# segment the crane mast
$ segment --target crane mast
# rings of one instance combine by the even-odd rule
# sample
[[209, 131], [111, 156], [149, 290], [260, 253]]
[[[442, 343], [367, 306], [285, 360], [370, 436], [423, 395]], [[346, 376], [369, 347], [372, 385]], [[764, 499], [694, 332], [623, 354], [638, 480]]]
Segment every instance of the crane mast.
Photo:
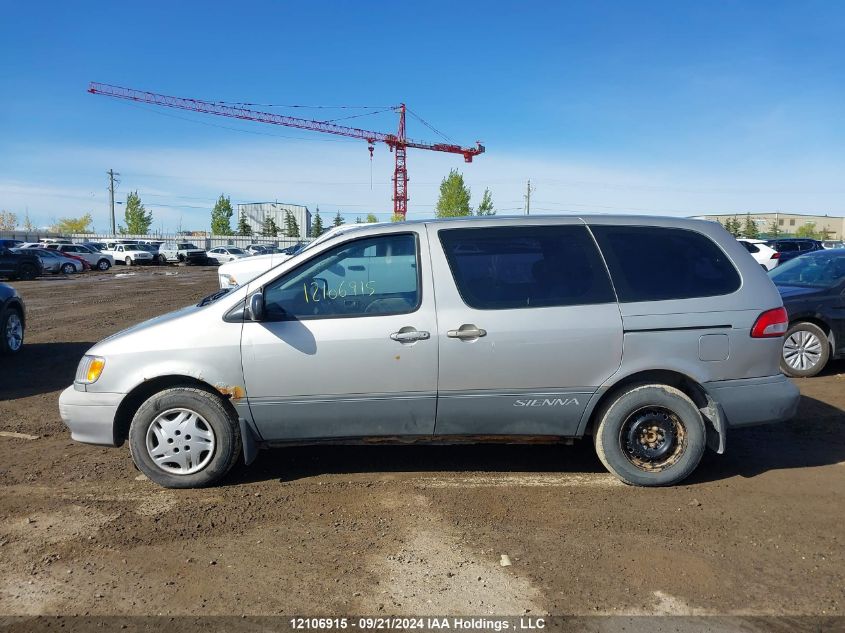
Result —
[[474, 148], [447, 143], [430, 143], [406, 138], [406, 105], [402, 103], [392, 108], [397, 112], [399, 119], [398, 132], [393, 134], [340, 125], [329, 121], [314, 120], [254, 110], [244, 107], [196, 99], [173, 96], [99, 83], [91, 82], [87, 92], [126, 100], [226, 117], [337, 135], [367, 141], [371, 156], [374, 144], [378, 142], [386, 144], [394, 154], [395, 162], [393, 181], [394, 214], [404, 218], [407, 212], [408, 200], [408, 176], [406, 160], [407, 149], [411, 148], [462, 155], [467, 163], [471, 163], [474, 157], [485, 152], [485, 148], [479, 141]]

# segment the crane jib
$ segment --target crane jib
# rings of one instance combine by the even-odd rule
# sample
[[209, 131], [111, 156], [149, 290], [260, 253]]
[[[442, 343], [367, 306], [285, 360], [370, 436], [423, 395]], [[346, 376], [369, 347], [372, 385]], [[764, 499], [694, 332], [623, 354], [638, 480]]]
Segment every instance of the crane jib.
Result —
[[407, 185], [408, 179], [405, 158], [405, 149], [410, 148], [463, 155], [465, 162], [472, 162], [473, 157], [485, 152], [485, 147], [478, 141], [475, 147], [463, 147], [454, 144], [430, 143], [408, 139], [405, 134], [405, 104], [401, 104], [395, 108], [399, 115], [398, 134], [378, 132], [340, 125], [330, 122], [300, 118], [197, 99], [178, 97], [94, 82], [90, 82], [88, 89], [90, 93], [155, 105], [256, 122], [278, 125], [311, 131], [331, 134], [364, 140], [371, 145], [378, 142], [386, 143], [395, 154], [394, 187], [394, 213], [405, 217], [407, 210]]

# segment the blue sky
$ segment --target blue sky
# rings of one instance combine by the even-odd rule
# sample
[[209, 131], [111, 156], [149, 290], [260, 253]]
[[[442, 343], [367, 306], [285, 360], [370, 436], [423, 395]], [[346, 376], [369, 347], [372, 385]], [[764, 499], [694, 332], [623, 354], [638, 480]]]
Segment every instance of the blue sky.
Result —
[[[457, 156], [410, 150], [410, 218], [432, 215], [440, 179], [454, 166], [463, 171], [476, 203], [487, 186], [500, 213], [521, 212], [526, 179], [535, 185], [531, 209], [537, 213], [626, 211], [681, 215], [709, 212], [779, 211], [845, 213], [845, 2], [817, 2], [266, 2], [26, 3], [0, 0], [0, 208], [29, 215], [37, 225], [91, 211], [98, 229], [107, 227], [107, 169], [121, 172], [119, 197], [136, 188], [156, 219], [156, 228], [206, 228], [214, 198], [224, 192], [235, 202], [275, 200], [305, 204], [331, 216], [339, 209], [349, 220], [372, 211], [389, 218], [392, 154], [378, 146], [372, 166], [364, 143], [281, 128], [132, 104], [85, 93], [90, 80], [188, 97], [258, 103], [387, 106], [402, 101], [439, 130], [464, 145], [482, 139], [489, 151], [468, 166]], [[394, 131], [397, 118], [390, 112], [348, 121], [375, 130]], [[279, 112], [333, 118], [362, 111], [272, 109]], [[438, 135], [409, 118], [409, 136], [436, 141]]]

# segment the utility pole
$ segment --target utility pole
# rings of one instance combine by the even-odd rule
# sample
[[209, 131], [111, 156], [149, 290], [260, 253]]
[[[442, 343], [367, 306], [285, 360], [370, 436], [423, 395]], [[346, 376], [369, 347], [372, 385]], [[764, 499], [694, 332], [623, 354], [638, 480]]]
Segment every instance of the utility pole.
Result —
[[527, 183], [526, 193], [524, 197], [525, 199], [525, 214], [530, 216], [530, 204], [531, 194], [533, 190], [529, 179]]
[[107, 172], [110, 180], [109, 183], [110, 202], [111, 224], [111, 235], [116, 237], [115, 208], [114, 190], [115, 182], [114, 177], [120, 175], [111, 169]]

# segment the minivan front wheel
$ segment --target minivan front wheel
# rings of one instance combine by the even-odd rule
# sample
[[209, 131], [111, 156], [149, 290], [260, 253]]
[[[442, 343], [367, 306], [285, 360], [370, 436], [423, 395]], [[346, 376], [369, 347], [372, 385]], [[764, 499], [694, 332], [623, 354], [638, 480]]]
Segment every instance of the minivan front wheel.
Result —
[[665, 486], [674, 484], [686, 478], [699, 465], [706, 443], [706, 433], [703, 419], [696, 405], [681, 390], [665, 385], [654, 384], [634, 386], [612, 398], [599, 413], [594, 434], [596, 452], [607, 469], [625, 483], [643, 486]]
[[164, 390], [152, 396], [140, 406], [131, 423], [129, 435], [130, 450], [135, 465], [154, 482], [169, 488], [191, 488], [212, 485], [221, 479], [237, 461], [241, 451], [241, 440], [237, 422], [218, 396], [204, 390], [188, 387], [178, 387]]

